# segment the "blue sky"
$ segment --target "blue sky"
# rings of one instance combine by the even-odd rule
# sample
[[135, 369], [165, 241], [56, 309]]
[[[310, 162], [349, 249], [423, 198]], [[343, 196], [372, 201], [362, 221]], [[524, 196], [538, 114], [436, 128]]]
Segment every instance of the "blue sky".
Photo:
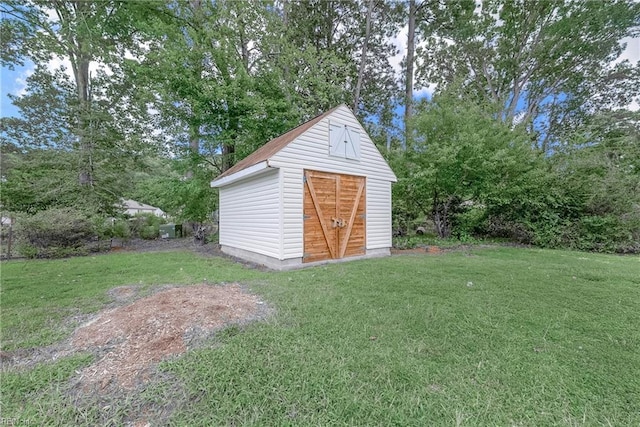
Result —
[[0, 96], [0, 108], [2, 117], [19, 116], [19, 111], [12, 105], [8, 93], [17, 94], [24, 89], [24, 82], [28, 74], [33, 68], [33, 64], [30, 63], [25, 66], [17, 66], [14, 71], [4, 67], [0, 69], [1, 77], [0, 84], [2, 92]]

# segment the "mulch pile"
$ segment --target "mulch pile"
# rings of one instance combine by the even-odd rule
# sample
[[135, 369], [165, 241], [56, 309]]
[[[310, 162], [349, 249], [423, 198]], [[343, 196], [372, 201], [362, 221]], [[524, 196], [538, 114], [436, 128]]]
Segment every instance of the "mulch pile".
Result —
[[[79, 373], [79, 381], [82, 387], [104, 389], [115, 384], [125, 389], [132, 389], [142, 382], [147, 382], [153, 374], [153, 367], [162, 360], [186, 352], [191, 342], [209, 335], [213, 332], [231, 324], [243, 323], [262, 317], [267, 307], [257, 296], [248, 293], [238, 284], [220, 286], [204, 285], [172, 288], [117, 308], [103, 311], [85, 325], [77, 329], [71, 340], [74, 350], [89, 351], [100, 356], [96, 362]], [[114, 293], [125, 298], [136, 292], [130, 287], [124, 287]]]

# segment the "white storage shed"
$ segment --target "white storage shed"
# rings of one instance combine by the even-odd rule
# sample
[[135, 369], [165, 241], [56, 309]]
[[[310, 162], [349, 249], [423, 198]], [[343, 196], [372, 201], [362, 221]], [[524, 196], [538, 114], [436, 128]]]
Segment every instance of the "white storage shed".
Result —
[[350, 109], [345, 105], [341, 105], [309, 121], [270, 141], [211, 182], [211, 186], [219, 188], [219, 242], [223, 252], [276, 269], [287, 269], [311, 263], [345, 259], [389, 255], [392, 239], [391, 206], [391, 184], [397, 180], [395, 175]]

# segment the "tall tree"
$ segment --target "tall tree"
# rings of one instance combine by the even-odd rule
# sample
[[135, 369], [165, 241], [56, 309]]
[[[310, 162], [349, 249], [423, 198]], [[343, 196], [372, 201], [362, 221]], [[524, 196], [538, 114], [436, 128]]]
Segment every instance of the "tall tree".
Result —
[[[276, 34], [273, 25], [278, 19], [272, 6], [264, 2], [239, 2], [235, 1], [203, 2], [194, 0], [175, 2], [164, 8], [164, 16], [170, 18], [157, 21], [155, 29], [157, 38], [151, 46], [138, 75], [152, 87], [158, 98], [157, 104], [164, 127], [173, 134], [174, 151], [191, 156], [196, 165], [204, 162], [212, 168], [212, 176], [221, 173], [265, 141], [287, 128], [291, 123], [285, 97], [279, 87], [277, 73], [268, 61], [274, 54], [271, 34]], [[188, 141], [187, 146], [180, 145]]]
[[287, 21], [297, 23], [286, 27], [286, 36], [280, 45], [283, 55], [279, 56], [281, 65], [287, 69], [290, 80], [285, 81], [285, 90], [290, 91], [290, 99], [307, 113], [305, 118], [309, 118], [341, 103], [352, 105], [359, 118], [365, 121], [374, 116], [385, 124], [390, 124], [393, 118], [394, 103], [397, 98], [397, 83], [389, 60], [396, 52], [391, 40], [391, 35], [396, 33], [399, 24], [397, 3], [378, 0], [371, 1], [319, 0], [301, 0], [284, 3]]
[[548, 152], [560, 133], [568, 126], [578, 124], [591, 107], [600, 108], [587, 100], [598, 94], [607, 94], [625, 81], [629, 91], [619, 94], [618, 105], [623, 105], [640, 92], [640, 82], [632, 71], [635, 65], [626, 63], [612, 69], [611, 64], [624, 49], [619, 42], [623, 37], [637, 34], [640, 21], [640, 4], [629, 0], [598, 2], [505, 0], [490, 0], [479, 4], [473, 9], [463, 9], [453, 17], [452, 25], [444, 26], [429, 39], [428, 47], [419, 58], [418, 73], [422, 81], [438, 82], [441, 88], [461, 77], [477, 98], [500, 105], [499, 117], [508, 124], [524, 123], [530, 131], [538, 133], [537, 143], [543, 151]]
[[597, 250], [640, 251], [640, 113], [621, 109], [612, 111], [602, 111], [590, 117], [582, 127], [572, 135], [573, 142], [550, 159], [552, 171], [558, 182], [560, 187], [575, 204], [575, 211], [579, 214], [573, 219], [582, 249]]
[[373, 0], [367, 1], [365, 24], [365, 31], [360, 58], [360, 62], [358, 66], [358, 75], [354, 91], [352, 111], [357, 112], [358, 108], [365, 70], [367, 66], [367, 56], [371, 33], [371, 25], [374, 2]]
[[414, 65], [415, 45], [416, 27], [415, 29], [417, 9], [415, 0], [409, 0], [407, 26], [408, 26], [407, 41], [407, 52], [405, 62], [405, 87], [404, 102], [405, 106], [404, 115], [405, 141], [408, 140], [410, 133], [410, 120], [412, 116], [414, 81]]
[[172, 192], [171, 202], [165, 206], [180, 218], [190, 222], [195, 231], [202, 230], [202, 223], [211, 216], [217, 204], [217, 193], [208, 186], [212, 178], [228, 169], [263, 143], [285, 130], [297, 122], [280, 84], [280, 71], [272, 62], [277, 53], [275, 41], [280, 28], [280, 18], [273, 3], [260, 1], [221, 1], [215, 2], [192, 0], [171, 2], [158, 5], [158, 12], [149, 29], [155, 36], [135, 74], [154, 96], [160, 126], [167, 137], [166, 144], [174, 157], [176, 169], [183, 174], [183, 179], [162, 178], [160, 187]]
[[[140, 152], [143, 138], [139, 131], [147, 130], [142, 122], [146, 113], [143, 100], [137, 110], [129, 107], [138, 97], [124, 73], [127, 60], [139, 47], [135, 15], [147, 6], [143, 3], [110, 1], [7, 1], [0, 5], [0, 11], [3, 15], [2, 34], [10, 36], [2, 42], [12, 48], [2, 52], [2, 63], [9, 65], [28, 60], [36, 64], [34, 73], [28, 81], [26, 98], [14, 98], [14, 103], [22, 110], [23, 120], [3, 120], [4, 138], [24, 147], [47, 145], [52, 148], [70, 150], [75, 154], [74, 169], [82, 192], [99, 193], [104, 196], [113, 192], [104, 185], [107, 180], [97, 174], [107, 162], [117, 168], [115, 152], [105, 155], [106, 151], [113, 149]], [[64, 65], [53, 71], [49, 69], [53, 58], [70, 65], [71, 76], [67, 75]], [[51, 105], [45, 103], [45, 98], [55, 102]], [[9, 33], [9, 29], [18, 29], [16, 33]]]
[[433, 83], [416, 78], [416, 65], [417, 59], [416, 54], [420, 54], [422, 49], [418, 47], [427, 38], [439, 33], [441, 29], [452, 25], [452, 21], [458, 15], [460, 10], [467, 10], [473, 7], [470, 0], [460, 0], [456, 2], [444, 2], [440, 0], [408, 0], [408, 2], [403, 2], [399, 4], [404, 10], [404, 16], [406, 17], [407, 39], [406, 55], [403, 61], [404, 69], [404, 91], [403, 102], [405, 107], [403, 120], [405, 145], [409, 142], [412, 132], [411, 128], [412, 122], [414, 99], [414, 90], [418, 87]]
[[404, 165], [397, 191], [407, 206], [412, 205], [433, 221], [440, 237], [450, 237], [457, 217], [466, 207], [479, 205], [484, 206], [496, 199], [505, 200], [525, 180], [526, 173], [533, 167], [535, 158], [528, 145], [528, 139], [522, 129], [511, 129], [502, 122], [494, 119], [495, 110], [491, 104], [480, 104], [471, 100], [460, 100], [460, 91], [451, 89], [435, 96], [432, 102], [423, 101], [418, 106], [413, 126], [417, 135], [403, 157]]

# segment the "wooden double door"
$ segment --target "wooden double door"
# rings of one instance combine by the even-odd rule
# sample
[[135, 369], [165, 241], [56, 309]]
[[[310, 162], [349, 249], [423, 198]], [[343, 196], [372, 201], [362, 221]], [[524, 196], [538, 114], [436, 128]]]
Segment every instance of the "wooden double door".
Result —
[[303, 262], [310, 262], [331, 259], [335, 259], [366, 254], [366, 217], [365, 188], [366, 182], [365, 177], [305, 170], [304, 175], [304, 249]]

